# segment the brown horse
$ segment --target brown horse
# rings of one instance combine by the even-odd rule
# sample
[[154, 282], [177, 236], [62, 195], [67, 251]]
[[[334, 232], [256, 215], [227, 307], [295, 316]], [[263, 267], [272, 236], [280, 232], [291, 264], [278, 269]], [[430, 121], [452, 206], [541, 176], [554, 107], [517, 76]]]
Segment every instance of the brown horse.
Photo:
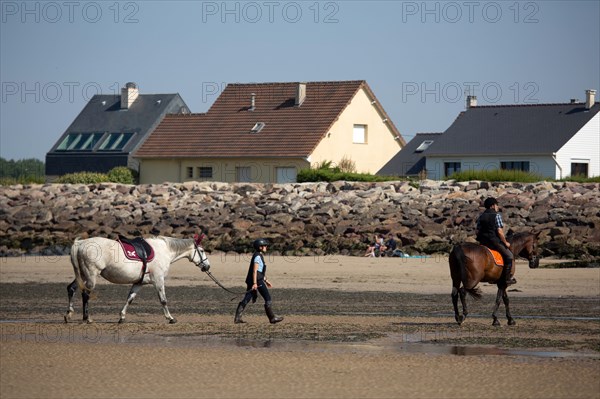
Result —
[[[496, 317], [501, 298], [505, 305], [508, 324], [512, 326], [516, 324], [510, 313], [508, 296], [506, 290], [507, 286], [503, 274], [503, 268], [496, 265], [490, 252], [483, 246], [473, 243], [465, 243], [460, 245], [456, 245], [451, 252], [449, 258], [450, 272], [453, 284], [452, 297], [456, 320], [459, 325], [467, 318], [466, 292], [476, 299], [481, 299], [481, 290], [477, 286], [479, 282], [495, 283], [498, 287], [495, 307], [492, 315], [494, 327], [501, 325]], [[529, 233], [517, 233], [507, 238], [511, 245], [510, 249], [514, 253], [515, 261], [518, 256], [528, 259], [530, 268], [536, 268], [540, 265], [537, 255], [537, 234]], [[464, 315], [459, 315], [458, 304], [459, 295], [461, 300]], [[513, 276], [516, 268], [513, 263], [512, 274]]]

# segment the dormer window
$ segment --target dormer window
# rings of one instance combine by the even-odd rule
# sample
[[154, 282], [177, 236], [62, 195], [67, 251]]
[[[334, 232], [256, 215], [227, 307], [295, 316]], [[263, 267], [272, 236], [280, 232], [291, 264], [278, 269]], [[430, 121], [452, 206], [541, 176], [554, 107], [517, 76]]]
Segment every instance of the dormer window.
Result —
[[257, 122], [251, 130], [251, 133], [257, 133], [261, 131], [265, 126], [266, 124], [263, 122]]
[[422, 152], [429, 148], [430, 145], [435, 141], [431, 140], [425, 140], [416, 148], [415, 152]]

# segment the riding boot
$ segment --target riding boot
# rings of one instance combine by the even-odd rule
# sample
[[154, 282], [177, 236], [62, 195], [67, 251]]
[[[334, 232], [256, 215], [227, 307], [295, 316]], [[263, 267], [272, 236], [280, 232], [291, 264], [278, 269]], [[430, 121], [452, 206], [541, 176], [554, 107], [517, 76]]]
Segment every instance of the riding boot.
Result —
[[270, 303], [266, 304], [265, 305], [265, 310], [266, 314], [269, 319], [270, 323], [273, 324], [280, 322], [283, 320], [283, 317], [276, 316], [273, 311]]
[[511, 261], [507, 261], [505, 265], [505, 271], [504, 269], [505, 275], [505, 281], [507, 286], [512, 285], [517, 283], [516, 279], [512, 276], [511, 277], [512, 267], [512, 263]]
[[237, 307], [235, 316], [234, 321], [234, 323], [238, 324], [242, 323], [246, 323], [242, 318], [242, 314], [245, 308], [245, 306], [243, 302], [240, 302]]

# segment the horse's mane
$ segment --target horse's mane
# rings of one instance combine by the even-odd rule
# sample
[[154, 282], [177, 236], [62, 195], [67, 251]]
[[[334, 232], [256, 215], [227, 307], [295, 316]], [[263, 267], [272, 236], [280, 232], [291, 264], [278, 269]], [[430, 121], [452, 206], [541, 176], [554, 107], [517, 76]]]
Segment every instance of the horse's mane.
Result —
[[508, 235], [507, 234], [507, 239], [511, 240], [512, 241], [520, 240], [526, 238], [527, 236], [534, 235], [534, 233], [528, 232], [518, 232], [516, 233], [512, 233]]
[[171, 237], [162, 236], [158, 236], [155, 238], [161, 239], [166, 242], [169, 249], [175, 253], [180, 254], [189, 249], [190, 245], [193, 240], [191, 239], [183, 239]]

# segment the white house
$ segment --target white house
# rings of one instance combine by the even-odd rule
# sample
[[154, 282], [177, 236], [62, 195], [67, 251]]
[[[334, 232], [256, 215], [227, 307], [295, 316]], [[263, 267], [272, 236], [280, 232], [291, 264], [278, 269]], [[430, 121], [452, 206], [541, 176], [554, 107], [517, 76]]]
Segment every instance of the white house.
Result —
[[458, 171], [500, 169], [530, 171], [552, 179], [560, 179], [573, 175], [600, 176], [600, 103], [595, 101], [595, 90], [587, 90], [585, 103], [573, 100], [569, 103], [549, 104], [477, 106], [475, 97], [468, 97], [466, 111], [460, 113], [454, 122], [443, 134], [436, 137], [423, 154], [426, 160], [425, 167], [429, 179], [443, 179]]

